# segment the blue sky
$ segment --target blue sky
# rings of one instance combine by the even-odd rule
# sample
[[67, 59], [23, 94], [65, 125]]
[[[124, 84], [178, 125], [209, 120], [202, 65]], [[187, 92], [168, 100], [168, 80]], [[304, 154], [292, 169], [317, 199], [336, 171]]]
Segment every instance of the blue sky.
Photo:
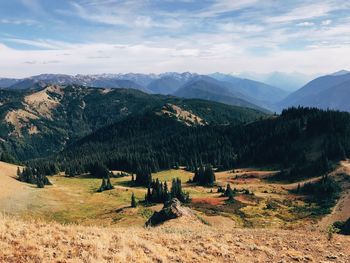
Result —
[[130, 0], [126, 1], [118, 0], [14, 0], [8, 1], [0, 0], [0, 76], [9, 77], [20, 77], [43, 73], [55, 73], [78, 74], [140, 72], [144, 73], [172, 71], [188, 71], [206, 73], [219, 71], [229, 73], [253, 71], [261, 73], [274, 71], [314, 73], [336, 71], [342, 69], [350, 69], [350, 1], [336, 0], [311, 1], [287, 0], [200, 0]]

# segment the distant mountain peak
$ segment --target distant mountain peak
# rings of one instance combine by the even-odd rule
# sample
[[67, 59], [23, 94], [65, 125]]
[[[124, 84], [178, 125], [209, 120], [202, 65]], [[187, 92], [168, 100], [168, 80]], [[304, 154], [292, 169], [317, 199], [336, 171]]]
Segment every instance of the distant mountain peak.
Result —
[[341, 70], [336, 72], [332, 74], [330, 75], [332, 76], [338, 76], [345, 75], [350, 73], [350, 71], [345, 70]]

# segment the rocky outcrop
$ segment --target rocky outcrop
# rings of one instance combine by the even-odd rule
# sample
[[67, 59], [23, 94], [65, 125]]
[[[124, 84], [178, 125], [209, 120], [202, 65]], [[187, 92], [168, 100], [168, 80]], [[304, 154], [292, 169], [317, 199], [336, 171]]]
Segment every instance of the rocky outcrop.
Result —
[[182, 206], [180, 201], [176, 198], [173, 198], [165, 204], [164, 205], [162, 209], [158, 212], [154, 212], [150, 219], [146, 222], [146, 226], [155, 226], [160, 224], [166, 221], [180, 217], [185, 216], [194, 217], [194, 215], [192, 211], [188, 208]]

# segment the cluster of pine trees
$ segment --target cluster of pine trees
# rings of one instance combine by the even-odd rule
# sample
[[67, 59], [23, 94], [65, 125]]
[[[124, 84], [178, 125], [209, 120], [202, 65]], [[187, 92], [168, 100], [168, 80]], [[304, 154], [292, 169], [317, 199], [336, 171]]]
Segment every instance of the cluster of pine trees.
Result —
[[193, 182], [203, 186], [213, 186], [215, 182], [216, 179], [215, 176], [212, 166], [209, 164], [204, 166], [202, 165], [197, 169], [195, 169], [194, 176], [192, 180]]
[[176, 198], [180, 201], [184, 203], [186, 203], [190, 202], [190, 197], [188, 192], [184, 192], [182, 189], [181, 180], [178, 178], [172, 180], [172, 184], [169, 192], [167, 182], [162, 183], [157, 179], [151, 183], [148, 187], [147, 193], [145, 196], [145, 202], [148, 203], [164, 203], [172, 199], [172, 198]]
[[107, 173], [107, 177], [103, 177], [102, 180], [101, 186], [100, 187], [97, 191], [97, 192], [101, 192], [109, 190], [114, 189], [114, 187], [111, 182], [110, 179], [109, 173], [108, 175]]
[[113, 176], [112, 172], [110, 172], [106, 166], [100, 163], [96, 163], [90, 167], [90, 175], [93, 177], [98, 178], [102, 178], [102, 182], [100, 188], [96, 191], [101, 192], [108, 190], [114, 189], [114, 187], [112, 184], [110, 178], [112, 174]]
[[51, 184], [47, 177], [39, 170], [34, 168], [28, 167], [25, 168], [21, 171], [19, 167], [17, 169], [17, 173], [18, 179], [22, 182], [24, 182], [32, 184], [36, 184], [38, 188], [44, 188], [46, 184], [47, 185], [51, 185]]
[[328, 175], [324, 175], [319, 181], [315, 182], [305, 183], [302, 187], [298, 183], [298, 187], [294, 190], [295, 192], [311, 196], [313, 201], [319, 204], [322, 209], [326, 209], [323, 212], [321, 209], [321, 213], [330, 213], [330, 208], [334, 206], [336, 201], [339, 197], [340, 192], [341, 188], [338, 182]]
[[320, 199], [325, 199], [334, 197], [338, 195], [340, 191], [340, 187], [338, 183], [331, 177], [327, 175], [326, 175], [322, 177], [320, 181], [316, 182], [305, 183], [302, 187], [297, 187], [297, 192], [305, 194], [309, 194], [314, 196], [315, 198]]

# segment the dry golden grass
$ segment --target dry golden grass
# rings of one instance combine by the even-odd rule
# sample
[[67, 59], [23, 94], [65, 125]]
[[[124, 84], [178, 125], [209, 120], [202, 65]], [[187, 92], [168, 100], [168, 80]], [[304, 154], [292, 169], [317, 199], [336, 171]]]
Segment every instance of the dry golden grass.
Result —
[[181, 121], [187, 125], [189, 126], [194, 125], [205, 125], [206, 123], [203, 119], [196, 115], [191, 112], [187, 111], [176, 105], [168, 103], [169, 104], [165, 105], [159, 114], [167, 114], [165, 115], [176, 117], [177, 120]]
[[[202, 222], [184, 217], [170, 221], [156, 228], [149, 229], [142, 227], [148, 214], [160, 209], [160, 205], [149, 208], [127, 208], [116, 213], [116, 207], [128, 205], [131, 191], [141, 198], [146, 190], [138, 188], [131, 188], [126, 184], [130, 177], [113, 178], [116, 189], [102, 193], [94, 193], [95, 188], [99, 186], [100, 180], [92, 179], [55, 177], [51, 178], [55, 185], [38, 190], [33, 186], [18, 182], [14, 178], [17, 166], [0, 162], [0, 180], [1, 186], [0, 199], [0, 206], [3, 210], [22, 216], [25, 211], [31, 214], [26, 220], [11, 216], [0, 216], [0, 262], [150, 262], [312, 262], [350, 262], [350, 237], [336, 235], [330, 243], [324, 233], [305, 224], [292, 230], [273, 228], [264, 229], [240, 228], [242, 218], [224, 211], [222, 215], [207, 215], [201, 212], [196, 212]], [[287, 198], [285, 191], [279, 189], [275, 193], [276, 185], [268, 185], [261, 181], [249, 182], [249, 177], [247, 183], [236, 181], [236, 187], [253, 189], [259, 198], [263, 198], [258, 205], [251, 205], [241, 208], [241, 212], [247, 215], [254, 225], [266, 225], [279, 227], [286, 223], [276, 215], [288, 217], [288, 209], [283, 207], [275, 211], [265, 211], [265, 198]], [[209, 189], [186, 185], [186, 189], [193, 191], [194, 198], [206, 200], [219, 199], [217, 193], [208, 193]], [[166, 172], [161, 172], [154, 176], [160, 179], [170, 181], [172, 177], [179, 176], [185, 181], [189, 174], [181, 170], [173, 170]], [[65, 222], [81, 222], [84, 216], [89, 218], [86, 222], [94, 225], [88, 226], [73, 224], [64, 225], [39, 219], [47, 219], [48, 212], [52, 215], [52, 219]], [[229, 175], [221, 174], [218, 181], [224, 184], [230, 179]], [[107, 221], [114, 218], [118, 220], [114, 226], [102, 226]], [[253, 202], [246, 196], [240, 196], [242, 202]], [[268, 188], [268, 194], [261, 191]]]
[[52, 119], [52, 109], [56, 108], [59, 104], [59, 102], [56, 98], [50, 97], [49, 92], [55, 93], [60, 95], [64, 95], [63, 94], [62, 88], [58, 86], [51, 86], [39, 91], [25, 97], [24, 100], [26, 104], [26, 108], [28, 111], [37, 113], [40, 116], [48, 119]]
[[86, 227], [75, 225], [61, 225], [57, 223], [29, 222], [21, 221], [3, 216], [0, 220], [0, 262], [7, 262], [148, 262], [284, 262], [319, 262], [323, 261], [336, 262], [350, 262], [350, 238], [336, 235], [332, 241], [328, 241], [325, 234], [319, 232], [301, 231], [226, 228], [222, 229], [188, 221], [187, 217], [173, 220], [159, 227], [150, 229], [142, 228], [116, 228]]

